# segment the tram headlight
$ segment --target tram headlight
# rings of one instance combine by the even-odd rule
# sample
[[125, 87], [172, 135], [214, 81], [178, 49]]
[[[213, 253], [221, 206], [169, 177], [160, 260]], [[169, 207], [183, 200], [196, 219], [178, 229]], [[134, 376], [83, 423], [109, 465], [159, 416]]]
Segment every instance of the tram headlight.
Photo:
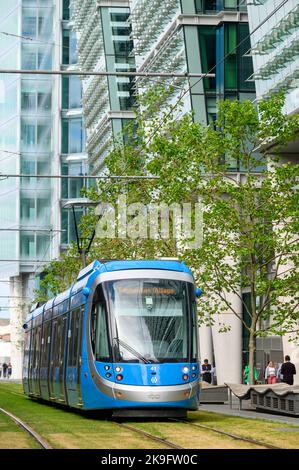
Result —
[[123, 378], [124, 377], [120, 374], [119, 373], [116, 377], [117, 382], [118, 381], [121, 381]]
[[106, 370], [107, 372], [110, 368], [110, 366], [106, 365], [104, 367], [105, 372]]
[[185, 374], [183, 376], [183, 380], [187, 381], [189, 379], [189, 375]]
[[192, 371], [195, 371], [197, 368], [197, 366], [195, 365], [192, 366]]
[[115, 369], [116, 372], [119, 373], [123, 370], [122, 369], [120, 366], [116, 366]]
[[184, 374], [187, 374], [189, 371], [189, 369], [186, 365], [185, 368], [184, 366], [182, 370]]

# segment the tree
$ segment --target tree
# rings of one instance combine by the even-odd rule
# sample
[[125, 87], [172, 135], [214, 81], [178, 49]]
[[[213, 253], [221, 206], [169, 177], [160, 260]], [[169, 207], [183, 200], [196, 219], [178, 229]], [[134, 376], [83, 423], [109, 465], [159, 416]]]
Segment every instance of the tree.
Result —
[[[258, 111], [251, 102], [225, 101], [219, 103], [218, 116], [215, 125], [205, 128], [192, 122], [187, 116], [179, 122], [174, 120], [156, 134], [150, 149], [154, 156], [148, 166], [151, 172], [160, 176], [159, 185], [160, 197], [170, 202], [183, 198], [190, 200], [200, 197], [203, 205], [203, 244], [199, 249], [183, 250], [183, 257], [196, 274], [197, 281], [206, 293], [204, 301], [198, 304], [199, 312], [202, 317], [208, 313], [209, 319], [213, 324], [220, 312], [230, 312], [237, 316], [249, 334], [249, 353], [250, 383], [254, 383], [254, 360], [257, 336], [298, 331], [298, 281], [299, 215], [298, 186], [299, 166], [291, 163], [280, 164], [278, 156], [266, 155], [260, 142], [275, 142], [278, 149], [288, 141], [293, 139], [299, 128], [298, 116], [288, 117], [282, 114], [283, 97], [278, 95], [261, 103]], [[230, 299], [230, 295], [237, 296], [242, 306], [242, 311], [237, 311]], [[250, 300], [249, 304], [243, 299], [242, 292], [246, 287]], [[219, 324], [220, 330], [225, 331], [229, 326]], [[242, 312], [247, 314], [245, 319]]]
[[[115, 236], [95, 240], [89, 258], [147, 258], [159, 255], [174, 256], [184, 259], [194, 272], [197, 282], [206, 293], [205, 301], [198, 304], [200, 320], [212, 323], [216, 323], [219, 312], [228, 311], [237, 316], [249, 334], [249, 352], [250, 382], [254, 382], [253, 371], [257, 335], [280, 334], [298, 330], [298, 206], [298, 178], [299, 166], [289, 163], [279, 164], [279, 153], [273, 157], [266, 152], [266, 144], [275, 142], [278, 149], [294, 138], [299, 128], [298, 116], [287, 117], [281, 112], [284, 101], [283, 95], [277, 95], [266, 101], [260, 102], [258, 111], [251, 102], [225, 101], [219, 102], [217, 120], [206, 127], [194, 121], [192, 115], [185, 115], [179, 119], [171, 106], [163, 111], [162, 116], [157, 115], [155, 104], [159, 96], [159, 90], [154, 95], [150, 95], [137, 116], [135, 124], [126, 132], [126, 143], [120, 142], [107, 159], [107, 174], [128, 175], [150, 174], [158, 176], [159, 180], [130, 181], [126, 183], [107, 181], [90, 190], [85, 190], [85, 195], [94, 200], [116, 204], [121, 195], [126, 195], [128, 202], [163, 203], [201, 202], [203, 210], [203, 245], [190, 248], [184, 236], [179, 240], [164, 240], [159, 235], [154, 239], [142, 238], [128, 239]], [[75, 250], [73, 245], [65, 258], [65, 266], [62, 274], [59, 265], [50, 264], [44, 285], [52, 288], [62, 284], [57, 278], [69, 281], [69, 274], [74, 277], [74, 269], [69, 270], [67, 259], [74, 260]], [[86, 235], [96, 223], [96, 216], [90, 211], [82, 218], [81, 229]], [[237, 296], [246, 315], [246, 320], [241, 311], [236, 311], [230, 299], [230, 295]], [[245, 302], [242, 295], [244, 287], [249, 294], [250, 302]], [[230, 326], [219, 324], [220, 331], [226, 331]]]

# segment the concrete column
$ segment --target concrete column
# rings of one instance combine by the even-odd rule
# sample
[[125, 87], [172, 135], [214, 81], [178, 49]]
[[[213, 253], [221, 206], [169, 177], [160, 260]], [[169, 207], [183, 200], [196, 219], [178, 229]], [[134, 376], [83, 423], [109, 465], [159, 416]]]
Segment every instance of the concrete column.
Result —
[[[215, 316], [215, 324], [212, 328], [212, 333], [218, 385], [226, 382], [229, 383], [242, 383], [242, 324], [235, 314], [228, 312]], [[242, 303], [238, 295], [232, 294], [227, 294], [227, 298], [231, 303], [240, 317], [242, 314]], [[230, 327], [230, 331], [222, 333], [218, 331], [223, 324]]]
[[28, 295], [28, 291], [27, 287], [29, 274], [24, 274], [10, 278], [10, 290], [11, 300], [10, 298], [11, 318], [10, 322], [11, 328], [11, 353], [12, 375], [12, 379], [21, 379], [22, 377], [23, 349], [24, 343], [24, 335], [22, 326], [24, 323], [28, 312], [26, 295]]
[[211, 364], [212, 364], [213, 360], [213, 348], [212, 335], [212, 331], [210, 326], [200, 326], [199, 329], [199, 339], [200, 359], [201, 363], [202, 363], [204, 359], [208, 359]]

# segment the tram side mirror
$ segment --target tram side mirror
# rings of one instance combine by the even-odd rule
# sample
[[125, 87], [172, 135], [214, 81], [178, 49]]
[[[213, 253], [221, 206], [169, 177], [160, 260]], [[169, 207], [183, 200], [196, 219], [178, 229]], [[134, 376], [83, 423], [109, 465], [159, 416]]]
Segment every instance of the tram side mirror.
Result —
[[24, 330], [28, 329], [28, 324], [26, 323], [23, 324], [23, 328]]
[[195, 289], [195, 295], [197, 298], [201, 297], [203, 293], [201, 289], [197, 287]]

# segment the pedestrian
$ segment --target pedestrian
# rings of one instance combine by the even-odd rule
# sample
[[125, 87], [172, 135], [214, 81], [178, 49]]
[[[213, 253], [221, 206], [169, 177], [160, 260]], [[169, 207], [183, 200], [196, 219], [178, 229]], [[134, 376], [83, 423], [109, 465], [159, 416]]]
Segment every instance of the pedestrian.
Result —
[[277, 373], [277, 382], [282, 382], [283, 377], [281, 373], [281, 371], [282, 363], [280, 363], [278, 364]]
[[0, 362], [0, 378], [1, 380], [2, 372], [2, 365]]
[[205, 358], [204, 362], [201, 367], [201, 373], [202, 379], [203, 381], [211, 384], [212, 379], [212, 375], [211, 370], [212, 372], [212, 367], [207, 358], [206, 360]]
[[281, 369], [281, 373], [283, 376], [282, 382], [286, 383], [290, 385], [293, 385], [294, 381], [294, 377], [293, 377], [296, 373], [296, 369], [294, 364], [290, 362], [290, 356], [286, 355], [285, 358], [285, 362], [282, 364]]
[[2, 365], [3, 373], [3, 378], [6, 378], [8, 365], [7, 364], [5, 361]]
[[[244, 384], [248, 385], [250, 381], [250, 372], [249, 365], [245, 365], [243, 373]], [[254, 380], [256, 381], [258, 377], [257, 369], [254, 366]]]
[[277, 369], [274, 364], [273, 361], [269, 361], [267, 366], [265, 370], [265, 380], [266, 380], [268, 384], [275, 384], [277, 381], [277, 376], [276, 378], [277, 373]]
[[12, 367], [11, 363], [8, 364], [7, 373], [7, 377], [9, 380], [12, 374]]

